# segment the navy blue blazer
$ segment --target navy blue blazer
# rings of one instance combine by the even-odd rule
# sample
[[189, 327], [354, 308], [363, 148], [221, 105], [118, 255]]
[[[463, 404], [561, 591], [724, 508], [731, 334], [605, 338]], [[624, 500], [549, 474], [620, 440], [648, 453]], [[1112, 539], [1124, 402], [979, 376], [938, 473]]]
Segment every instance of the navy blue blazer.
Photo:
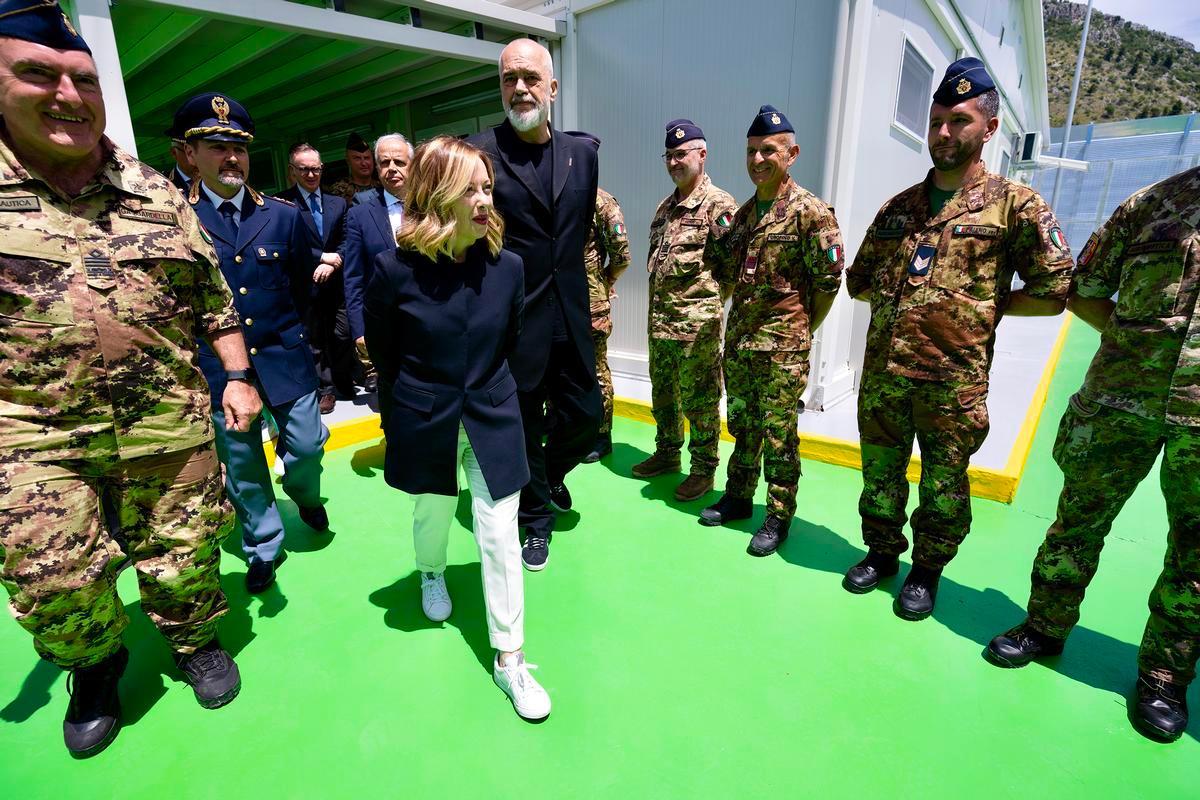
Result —
[[378, 257], [366, 296], [365, 314], [367, 350], [378, 373], [380, 406], [386, 438], [385, 479], [389, 485], [411, 493], [457, 494], [458, 465], [456, 461], [459, 425], [464, 426], [492, 498], [499, 499], [519, 491], [530, 480], [516, 384], [507, 360], [520, 335], [524, 297], [522, 260], [507, 250], [492, 258], [482, 241], [469, 250], [466, 262], [460, 265], [443, 256], [436, 263], [416, 252], [393, 250]]
[[511, 159], [521, 145], [508, 120], [502, 124], [467, 138], [469, 142], [487, 152], [495, 165], [494, 204], [506, 223], [504, 246], [522, 258], [525, 271], [526, 300], [523, 333], [510, 364], [522, 391], [530, 391], [541, 383], [551, 351], [553, 312], [547, 301], [553, 291], [560, 300], [565, 324], [582, 363], [589, 373], [594, 373], [594, 347], [591, 337], [591, 319], [584, 251], [594, 215], [598, 176], [598, 161], [593, 147], [558, 130], [552, 131], [553, 197], [546, 197], [534, 168]]
[[[318, 245], [314, 250], [314, 258], [317, 264], [322, 254], [329, 252], [341, 252], [345, 236], [345, 227], [348, 205], [345, 199], [321, 189], [320, 200], [322, 211], [322, 229], [318, 232], [315, 218], [304, 196], [296, 185], [278, 193], [277, 197], [295, 204], [311, 234], [317, 239]], [[318, 294], [334, 299], [340, 304], [344, 296], [344, 281], [340, 271], [322, 284], [313, 284], [313, 292], [314, 298]], [[345, 265], [343, 255], [343, 270]]]
[[343, 260], [343, 271], [347, 316], [352, 337], [356, 339], [365, 336], [364, 315], [364, 294], [371, 281], [376, 258], [379, 254], [396, 250], [396, 244], [389, 218], [383, 190], [379, 188], [373, 192], [359, 196], [347, 213], [345, 239], [342, 252]]
[[[235, 236], [208, 197], [198, 186], [188, 197], [205, 229], [212, 235], [222, 273], [231, 290], [251, 364], [256, 372], [267, 403], [279, 406], [316, 390], [318, 383], [313, 358], [302, 321], [309, 303], [313, 271], [316, 265], [313, 254], [319, 245], [294, 205], [246, 189], [239, 226]], [[225, 370], [209, 345], [202, 340], [199, 347], [199, 364], [210, 386], [213, 408], [219, 409], [226, 383]]]

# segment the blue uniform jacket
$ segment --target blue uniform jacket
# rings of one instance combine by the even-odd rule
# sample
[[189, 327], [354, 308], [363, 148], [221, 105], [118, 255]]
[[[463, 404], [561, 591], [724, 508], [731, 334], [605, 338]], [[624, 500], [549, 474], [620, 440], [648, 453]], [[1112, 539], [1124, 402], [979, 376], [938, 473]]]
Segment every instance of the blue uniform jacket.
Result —
[[[213, 239], [222, 272], [231, 290], [249, 356], [268, 404], [278, 407], [317, 389], [318, 380], [306, 331], [301, 321], [308, 308], [315, 262], [313, 253], [321, 247], [294, 205], [246, 189], [237, 236], [226, 229], [226, 223], [205, 193], [194, 189], [188, 197], [202, 223]], [[213, 407], [219, 409], [226, 383], [225, 370], [209, 345], [202, 341], [199, 347], [199, 363], [210, 388]]]

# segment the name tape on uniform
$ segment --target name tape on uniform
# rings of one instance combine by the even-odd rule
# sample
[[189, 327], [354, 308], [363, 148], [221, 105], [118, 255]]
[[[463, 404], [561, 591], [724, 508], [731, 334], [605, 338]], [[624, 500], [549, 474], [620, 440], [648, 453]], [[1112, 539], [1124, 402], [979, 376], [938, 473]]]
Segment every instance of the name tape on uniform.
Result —
[[38, 197], [32, 195], [30, 196], [10, 196], [0, 197], [0, 212], [4, 211], [15, 212], [40, 211], [40, 201]]

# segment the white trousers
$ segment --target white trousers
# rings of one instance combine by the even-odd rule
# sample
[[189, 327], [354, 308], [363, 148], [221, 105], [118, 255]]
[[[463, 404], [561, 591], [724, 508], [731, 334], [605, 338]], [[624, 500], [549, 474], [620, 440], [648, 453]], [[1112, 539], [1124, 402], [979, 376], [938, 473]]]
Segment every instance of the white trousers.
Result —
[[[474, 535], [479, 549], [484, 599], [491, 645], [500, 652], [511, 652], [521, 649], [523, 642], [523, 577], [517, 519], [520, 491], [495, 501], [490, 495], [483, 475], [464, 428], [460, 425], [458, 443], [458, 461], [464, 471], [471, 497]], [[458, 497], [433, 494], [415, 494], [413, 531], [417, 570], [442, 574], [446, 567], [449, 533], [457, 505]]]

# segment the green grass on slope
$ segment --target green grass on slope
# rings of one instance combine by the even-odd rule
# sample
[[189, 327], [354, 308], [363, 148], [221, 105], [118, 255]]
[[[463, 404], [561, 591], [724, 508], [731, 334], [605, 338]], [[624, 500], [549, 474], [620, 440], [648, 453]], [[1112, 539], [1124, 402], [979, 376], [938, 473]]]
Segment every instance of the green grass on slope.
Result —
[[[1055, 426], [1095, 347], [1095, 336], [1077, 324], [1071, 334], [1015, 505], [976, 501], [974, 532], [944, 577], [934, 618], [917, 624], [898, 620], [890, 610], [897, 579], [871, 595], [853, 596], [839, 588], [842, 572], [863, 555], [856, 513], [860, 473], [813, 462], [804, 466], [799, 517], [780, 556], [753, 560], [743, 550], [763, 513], [761, 488], [755, 518], [734, 528], [704, 528], [694, 520], [704, 501], [678, 505], [670, 497], [676, 477], [632, 480], [627, 471], [653, 447], [650, 426], [618, 419], [614, 457], [571, 473], [577, 512], [561, 518], [547, 571], [527, 577], [527, 651], [555, 704], [544, 725], [523, 724], [491, 681], [477, 557], [467, 528], [454, 530], [447, 576], [456, 611], [444, 626], [423, 620], [412, 562], [409, 499], [382, 483], [380, 449], [366, 444], [329, 454], [326, 473], [332, 536], [288, 535], [292, 557], [267, 595], [250, 599], [242, 587], [245, 567], [228, 547], [224, 582], [232, 609], [222, 624], [222, 640], [235, 652], [245, 680], [242, 695], [224, 710], [203, 711], [173, 673], [166, 648], [137, 608], [136, 585], [128, 570], [119, 583], [134, 620], [126, 638], [134, 654], [121, 690], [129, 723], [106, 753], [87, 762], [72, 762], [60, 744], [66, 684], [58, 671], [38, 662], [24, 633], [12, 622], [0, 625], [0, 787], [3, 798], [554, 798], [963, 797], [1146, 798], [1196, 796], [1199, 724], [1175, 746], [1158, 746], [1139, 737], [1126, 721], [1124, 695], [1135, 675], [1135, 652], [1164, 548], [1165, 516], [1156, 481], [1148, 479], [1119, 518], [1076, 633], [1058, 664], [1004, 672], [980, 657], [987, 639], [1022, 618], [1030, 563], [1051, 515], [1061, 479], [1049, 456]], [[289, 528], [298, 529], [293, 506], [284, 503]]]

